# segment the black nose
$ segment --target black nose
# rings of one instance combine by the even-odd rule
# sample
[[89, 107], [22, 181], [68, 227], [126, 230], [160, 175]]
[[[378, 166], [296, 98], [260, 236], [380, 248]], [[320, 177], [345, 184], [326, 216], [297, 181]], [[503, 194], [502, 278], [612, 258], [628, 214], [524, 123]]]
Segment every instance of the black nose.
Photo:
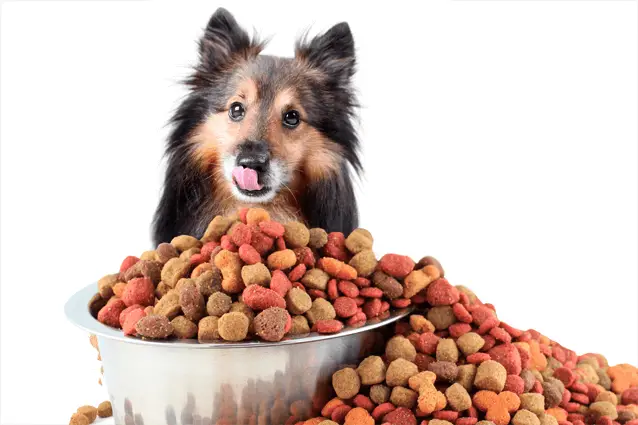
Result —
[[246, 168], [250, 168], [262, 173], [267, 171], [270, 159], [270, 155], [267, 142], [262, 141], [248, 141], [241, 144], [238, 148], [239, 152], [236, 159], [237, 166], [242, 166]]

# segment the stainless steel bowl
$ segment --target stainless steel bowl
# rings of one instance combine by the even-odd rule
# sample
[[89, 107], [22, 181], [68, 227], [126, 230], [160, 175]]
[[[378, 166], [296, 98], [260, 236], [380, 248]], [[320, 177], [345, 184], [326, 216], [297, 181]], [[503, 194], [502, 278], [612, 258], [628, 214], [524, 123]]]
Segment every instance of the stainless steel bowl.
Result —
[[360, 328], [347, 328], [335, 335], [308, 334], [273, 343], [255, 341], [232, 343], [225, 342], [201, 344], [196, 341], [150, 341], [124, 336], [122, 332], [99, 323], [92, 315], [87, 305], [96, 292], [97, 285], [93, 283], [71, 297], [65, 307], [65, 312], [71, 323], [97, 336], [104, 369], [104, 380], [111, 399], [116, 425], [209, 425], [213, 424], [238, 425], [286, 425], [318, 414], [320, 408], [331, 396], [331, 373], [348, 364], [355, 365], [360, 358], [383, 348], [383, 333], [388, 331], [387, 325], [407, 315], [410, 309], [395, 311], [382, 320], [370, 321]]

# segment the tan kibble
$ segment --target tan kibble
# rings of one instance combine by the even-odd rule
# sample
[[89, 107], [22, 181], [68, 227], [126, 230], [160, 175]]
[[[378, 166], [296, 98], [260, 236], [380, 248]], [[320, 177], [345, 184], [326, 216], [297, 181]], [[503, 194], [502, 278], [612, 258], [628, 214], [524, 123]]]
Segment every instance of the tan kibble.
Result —
[[483, 421], [478, 421], [476, 425], [495, 425], [494, 422], [486, 420], [481, 420]]
[[597, 396], [595, 400], [595, 402], [605, 401], [609, 402], [615, 406], [618, 404], [618, 399], [615, 393], [614, 393], [610, 391], [601, 391]]
[[318, 298], [313, 301], [310, 309], [306, 313], [306, 317], [313, 326], [317, 321], [324, 320], [330, 320], [335, 319], [336, 315], [335, 309], [332, 304], [328, 301], [322, 298]]
[[438, 419], [430, 419], [432, 420], [428, 421], [428, 425], [453, 425], [452, 422], [446, 420]]
[[403, 358], [398, 358], [389, 364], [386, 374], [386, 384], [391, 387], [398, 386], [407, 386], [409, 378], [417, 374], [418, 372], [418, 367], [413, 363]]
[[239, 312], [230, 312], [221, 316], [218, 322], [218, 331], [221, 338], [227, 341], [233, 341], [235, 342], [244, 340], [248, 334], [249, 320], [247, 316]]
[[542, 394], [534, 393], [525, 393], [519, 395], [521, 408], [530, 411], [536, 415], [542, 414], [545, 410], [544, 406], [545, 404], [544, 396]]
[[404, 407], [410, 409], [412, 409], [416, 404], [418, 396], [417, 392], [407, 388], [401, 386], [397, 386], [392, 389], [390, 397], [390, 402], [397, 407]]
[[359, 393], [361, 382], [358, 373], [353, 368], [345, 368], [335, 372], [332, 376], [332, 385], [338, 397], [342, 399], [347, 399], [352, 398]]
[[310, 233], [307, 227], [303, 223], [299, 222], [289, 222], [283, 225], [285, 230], [284, 235], [285, 245], [291, 248], [298, 248], [307, 246], [309, 242], [310, 238]]
[[263, 286], [268, 286], [271, 279], [271, 274], [268, 268], [262, 263], [257, 263], [252, 265], [243, 265], [241, 272], [241, 276], [244, 283], [247, 286], [255, 284]]
[[512, 425], [540, 425], [540, 421], [537, 415], [528, 410], [524, 409], [517, 411], [512, 420]]
[[182, 278], [186, 277], [190, 267], [189, 263], [178, 258], [170, 258], [167, 262], [162, 269], [161, 274], [161, 280], [171, 287], [174, 288], [178, 281]]
[[180, 254], [179, 258], [182, 260], [190, 263], [190, 259], [193, 255], [198, 254], [200, 253], [200, 249], [195, 247], [184, 251]]
[[429, 371], [424, 371], [414, 375], [409, 378], [408, 383], [409, 387], [413, 390], [419, 392], [424, 385], [429, 386], [434, 384], [436, 380], [436, 376], [433, 372]]
[[597, 419], [603, 416], [608, 416], [613, 420], [617, 419], [618, 415], [616, 408], [611, 402], [605, 401], [598, 401], [593, 403], [589, 407], [589, 412], [593, 417]]
[[385, 381], [386, 377], [386, 367], [381, 357], [377, 356], [369, 356], [360, 363], [357, 369], [362, 385], [370, 385], [379, 384]]
[[324, 229], [318, 228], [313, 228], [309, 230], [309, 240], [308, 247], [315, 249], [319, 249], [323, 247], [327, 243], [328, 239], [328, 234]]
[[484, 339], [481, 336], [474, 332], [468, 332], [461, 336], [457, 339], [456, 343], [465, 356], [469, 356], [470, 355], [478, 352], [482, 348], [485, 343]]
[[285, 297], [286, 303], [287, 308], [292, 314], [299, 315], [306, 313], [312, 306], [312, 300], [310, 296], [303, 290], [296, 287], [292, 287], [288, 292]]
[[325, 421], [321, 421], [318, 425], [339, 425], [339, 424], [331, 420], [323, 420]]
[[352, 231], [350, 235], [346, 238], [345, 243], [346, 247], [351, 253], [356, 254], [361, 252], [365, 250], [371, 250], [373, 245], [373, 238], [370, 232], [361, 228], [359, 228]]
[[199, 321], [198, 328], [198, 338], [199, 342], [211, 342], [220, 339], [218, 324], [219, 318], [215, 316], [206, 316]]
[[87, 417], [90, 423], [94, 422], [97, 416], [97, 409], [94, 407], [89, 405], [85, 405], [77, 409], [77, 413], [79, 413]]
[[189, 278], [182, 278], [177, 282], [175, 286], [175, 290], [179, 293], [184, 286], [196, 286], [194, 280]]
[[177, 338], [182, 339], [187, 339], [194, 338], [197, 334], [198, 329], [196, 324], [189, 320], [183, 316], [176, 316], [171, 322], [173, 329], [173, 333]]
[[175, 236], [171, 241], [171, 245], [173, 245], [179, 252], [183, 252], [189, 250], [193, 248], [201, 248], [202, 242], [192, 236], [186, 235]]
[[408, 360], [410, 362], [414, 362], [416, 355], [416, 349], [408, 339], [400, 335], [396, 335], [390, 339], [387, 343], [385, 352], [388, 363], [396, 359], [401, 358]]
[[379, 385], [373, 385], [370, 389], [370, 397], [373, 402], [377, 404], [382, 404], [389, 401], [389, 399], [391, 392], [390, 388], [384, 385], [377, 384]]
[[553, 416], [549, 414], [543, 413], [539, 416], [540, 424], [541, 425], [558, 425], [558, 420]]
[[472, 401], [470, 396], [465, 388], [459, 383], [455, 383], [448, 388], [445, 392], [446, 399], [449, 406], [455, 411], [460, 412], [469, 409], [472, 405]]
[[434, 332], [435, 328], [433, 324], [428, 320], [424, 316], [416, 314], [412, 314], [409, 318], [410, 325], [413, 330], [420, 333]]
[[455, 363], [458, 361], [459, 353], [457, 346], [454, 340], [450, 338], [444, 338], [439, 340], [436, 351], [436, 357], [437, 361], [446, 361]]
[[581, 372], [582, 381], [586, 384], [590, 383], [593, 384], [598, 384], [599, 380], [598, 374], [593, 366], [589, 364], [585, 363], [586, 364], [579, 364], [577, 367]]
[[304, 316], [298, 315], [300, 316], [292, 316], [292, 324], [291, 329], [289, 333], [291, 335], [297, 335], [306, 334], [310, 332], [310, 328], [307, 320]]
[[498, 362], [491, 360], [487, 360], [479, 365], [474, 382], [475, 386], [480, 389], [493, 391], [498, 393], [502, 391], [504, 387], [507, 375], [506, 369]]
[[232, 302], [232, 298], [226, 294], [222, 292], [216, 292], [210, 296], [206, 305], [206, 308], [208, 315], [221, 317], [221, 316], [230, 311], [230, 309]]
[[205, 243], [213, 241], [219, 242], [221, 238], [227, 231], [233, 223], [233, 220], [222, 216], [216, 216], [210, 223], [207, 228], [201, 241]]
[[250, 208], [247, 212], [246, 217], [246, 221], [248, 225], [257, 225], [263, 221], [270, 221], [270, 215], [266, 209], [260, 208]]
[[164, 282], [162, 280], [157, 286], [155, 290], [155, 297], [159, 299], [160, 299], [165, 296], [168, 292], [172, 290], [172, 288]]
[[456, 381], [463, 386], [466, 390], [471, 391], [476, 374], [477, 367], [473, 364], [467, 364], [465, 365], [458, 366], [458, 372], [457, 376]]
[[98, 280], [98, 291], [103, 299], [109, 299], [113, 294], [113, 287], [119, 280], [119, 272], [114, 274], [110, 274], [105, 276]]
[[210, 297], [214, 293], [218, 292], [222, 290], [221, 284], [222, 280], [222, 276], [219, 269], [211, 265], [211, 269], [205, 271], [195, 279], [196, 286], [202, 295], [206, 298]]
[[91, 422], [86, 416], [80, 413], [74, 413], [71, 417], [69, 424], [70, 425], [89, 425]]
[[326, 272], [318, 268], [314, 268], [307, 271], [302, 278], [301, 281], [307, 288], [311, 289], [326, 290], [327, 284], [330, 278], [330, 277]]
[[159, 301], [154, 307], [154, 314], [164, 316], [171, 320], [181, 313], [181, 307], [179, 301], [179, 296], [176, 290], [169, 290]]
[[367, 277], [371, 275], [375, 270], [378, 262], [375, 255], [372, 250], [363, 250], [353, 256], [349, 263], [357, 272], [359, 276]]
[[101, 403], [100, 403], [97, 408], [97, 413], [100, 418], [104, 418], [111, 417], [113, 413], [112, 412], [112, 406], [110, 401], [105, 401]]
[[451, 306], [436, 306], [429, 309], [427, 315], [427, 319], [434, 325], [437, 330], [443, 330], [448, 328], [457, 321], [456, 317]]
[[156, 261], [157, 259], [155, 250], [146, 250], [148, 251], [144, 251], [140, 256], [140, 260], [151, 261]]

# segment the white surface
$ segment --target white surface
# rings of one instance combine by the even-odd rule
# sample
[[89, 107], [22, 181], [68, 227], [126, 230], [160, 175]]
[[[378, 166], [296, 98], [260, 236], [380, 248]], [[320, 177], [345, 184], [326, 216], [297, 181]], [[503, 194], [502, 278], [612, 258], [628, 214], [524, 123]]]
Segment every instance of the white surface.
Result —
[[[361, 121], [367, 174], [360, 191], [362, 225], [374, 232], [378, 254], [394, 251], [417, 257], [428, 254], [440, 258], [452, 283], [470, 286], [486, 301], [494, 303], [502, 319], [519, 328], [533, 327], [578, 352], [601, 351], [613, 362], [638, 363], [637, 277], [637, 44], [636, 3], [628, 1], [540, 2], [429, 1], [418, 10], [404, 2], [361, 8], [357, 2], [242, 2], [222, 2], [246, 26], [275, 37], [267, 52], [292, 55], [293, 39], [310, 23], [316, 32], [342, 20], [349, 20], [357, 44], [360, 71], [356, 79], [362, 102]], [[166, 131], [164, 125], [183, 92], [177, 83], [195, 56], [195, 40], [218, 3], [86, 2], [21, 2], [2, 5], [1, 262], [1, 424], [65, 424], [77, 405], [102, 402], [106, 394], [97, 384], [99, 365], [85, 335], [64, 321], [62, 307], [69, 294], [117, 267], [123, 257], [149, 248], [149, 226], [162, 179], [161, 157]]]

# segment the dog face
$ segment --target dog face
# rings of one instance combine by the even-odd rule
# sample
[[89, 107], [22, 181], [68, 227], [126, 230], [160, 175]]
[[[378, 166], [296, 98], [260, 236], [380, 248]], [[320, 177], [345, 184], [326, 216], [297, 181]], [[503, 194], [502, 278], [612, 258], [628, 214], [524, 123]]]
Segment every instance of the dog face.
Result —
[[274, 201], [284, 190], [293, 195], [308, 182], [330, 177], [339, 172], [345, 157], [356, 157], [355, 148], [348, 137], [347, 142], [338, 133], [338, 128], [350, 127], [350, 110], [352, 106], [349, 81], [354, 71], [354, 46], [347, 24], [339, 24], [322, 36], [311, 41], [298, 43], [294, 59], [260, 55], [262, 44], [250, 40], [228, 12], [221, 10], [213, 15], [200, 45], [200, 64], [191, 82], [195, 89], [206, 96], [209, 102], [203, 118], [190, 139], [192, 154], [202, 169], [209, 173], [221, 197], [231, 196], [243, 203], [265, 203]]

